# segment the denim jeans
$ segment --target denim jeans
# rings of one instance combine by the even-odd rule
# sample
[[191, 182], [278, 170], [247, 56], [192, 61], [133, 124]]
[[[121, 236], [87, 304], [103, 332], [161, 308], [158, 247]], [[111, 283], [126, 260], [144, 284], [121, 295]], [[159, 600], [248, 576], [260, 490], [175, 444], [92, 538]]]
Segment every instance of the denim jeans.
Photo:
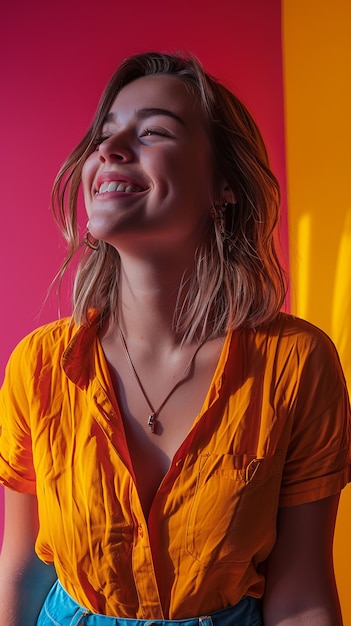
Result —
[[59, 581], [56, 581], [45, 601], [37, 621], [37, 626], [259, 626], [263, 625], [260, 600], [246, 596], [235, 606], [223, 609], [212, 614], [189, 619], [175, 620], [147, 620], [111, 617], [94, 613], [78, 604], [63, 588]]

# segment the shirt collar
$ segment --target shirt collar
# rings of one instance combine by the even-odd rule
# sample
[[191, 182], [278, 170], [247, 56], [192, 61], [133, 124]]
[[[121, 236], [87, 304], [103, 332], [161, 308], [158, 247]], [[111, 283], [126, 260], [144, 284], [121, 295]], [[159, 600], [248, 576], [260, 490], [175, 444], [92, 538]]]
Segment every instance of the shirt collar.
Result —
[[89, 312], [87, 322], [78, 327], [73, 324], [73, 334], [62, 356], [61, 363], [64, 371], [68, 378], [75, 384], [82, 389], [86, 388], [95, 374], [95, 359], [92, 353], [96, 339], [97, 333], [100, 327], [100, 312], [93, 310]]

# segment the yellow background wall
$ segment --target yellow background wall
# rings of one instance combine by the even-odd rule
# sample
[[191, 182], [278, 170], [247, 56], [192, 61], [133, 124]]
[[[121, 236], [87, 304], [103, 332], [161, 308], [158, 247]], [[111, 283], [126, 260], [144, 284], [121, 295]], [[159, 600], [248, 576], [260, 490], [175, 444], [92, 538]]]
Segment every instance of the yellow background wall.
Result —
[[[329, 334], [338, 348], [350, 392], [351, 388], [351, 1], [345, 0], [283, 0], [283, 46], [286, 104], [286, 129], [291, 285], [291, 309], [293, 313], [314, 323]], [[351, 626], [351, 487], [347, 486], [342, 495], [335, 538], [335, 566], [345, 626]]]

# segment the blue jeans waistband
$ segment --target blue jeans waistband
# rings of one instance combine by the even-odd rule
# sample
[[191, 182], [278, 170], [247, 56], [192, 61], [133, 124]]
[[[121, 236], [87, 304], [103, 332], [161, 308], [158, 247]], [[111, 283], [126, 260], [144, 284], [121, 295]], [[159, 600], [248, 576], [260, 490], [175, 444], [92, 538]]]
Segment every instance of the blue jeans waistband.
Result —
[[37, 626], [262, 626], [261, 600], [246, 595], [239, 603], [234, 606], [223, 609], [214, 613], [193, 618], [177, 620], [148, 620], [112, 617], [94, 613], [78, 604], [65, 590], [57, 579], [48, 595], [37, 620]]

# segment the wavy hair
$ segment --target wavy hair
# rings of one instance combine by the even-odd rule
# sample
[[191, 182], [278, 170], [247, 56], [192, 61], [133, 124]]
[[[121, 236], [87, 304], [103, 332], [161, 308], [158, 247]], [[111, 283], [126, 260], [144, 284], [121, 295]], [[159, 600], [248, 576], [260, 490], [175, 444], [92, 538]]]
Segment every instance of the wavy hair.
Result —
[[[152, 52], [132, 56], [123, 61], [112, 77], [103, 94], [91, 127], [64, 163], [55, 180], [52, 193], [52, 207], [55, 218], [68, 244], [67, 256], [60, 272], [60, 280], [80, 246], [77, 218], [77, 205], [83, 164], [94, 149], [106, 116], [117, 94], [123, 87], [137, 78], [158, 74], [169, 74], [177, 77], [185, 83], [202, 107], [205, 122], [212, 146], [216, 180], [226, 180], [236, 199], [236, 203], [227, 207], [224, 215], [227, 238], [223, 241], [218, 221], [213, 219], [208, 238], [196, 252], [193, 273], [180, 285], [181, 303], [175, 313], [175, 327], [185, 341], [195, 336], [203, 338], [209, 327], [213, 329], [212, 336], [244, 326], [254, 327], [272, 320], [283, 306], [286, 290], [285, 279], [275, 246], [275, 229], [279, 220], [280, 191], [278, 182], [270, 168], [266, 147], [256, 123], [242, 102], [220, 82], [205, 72], [200, 62], [192, 55]], [[76, 273], [73, 295], [73, 317], [77, 324], [87, 322], [89, 309], [98, 309], [103, 317], [117, 317], [120, 261], [117, 249], [100, 240], [96, 251], [84, 250]], [[219, 190], [215, 201], [220, 205]]]

